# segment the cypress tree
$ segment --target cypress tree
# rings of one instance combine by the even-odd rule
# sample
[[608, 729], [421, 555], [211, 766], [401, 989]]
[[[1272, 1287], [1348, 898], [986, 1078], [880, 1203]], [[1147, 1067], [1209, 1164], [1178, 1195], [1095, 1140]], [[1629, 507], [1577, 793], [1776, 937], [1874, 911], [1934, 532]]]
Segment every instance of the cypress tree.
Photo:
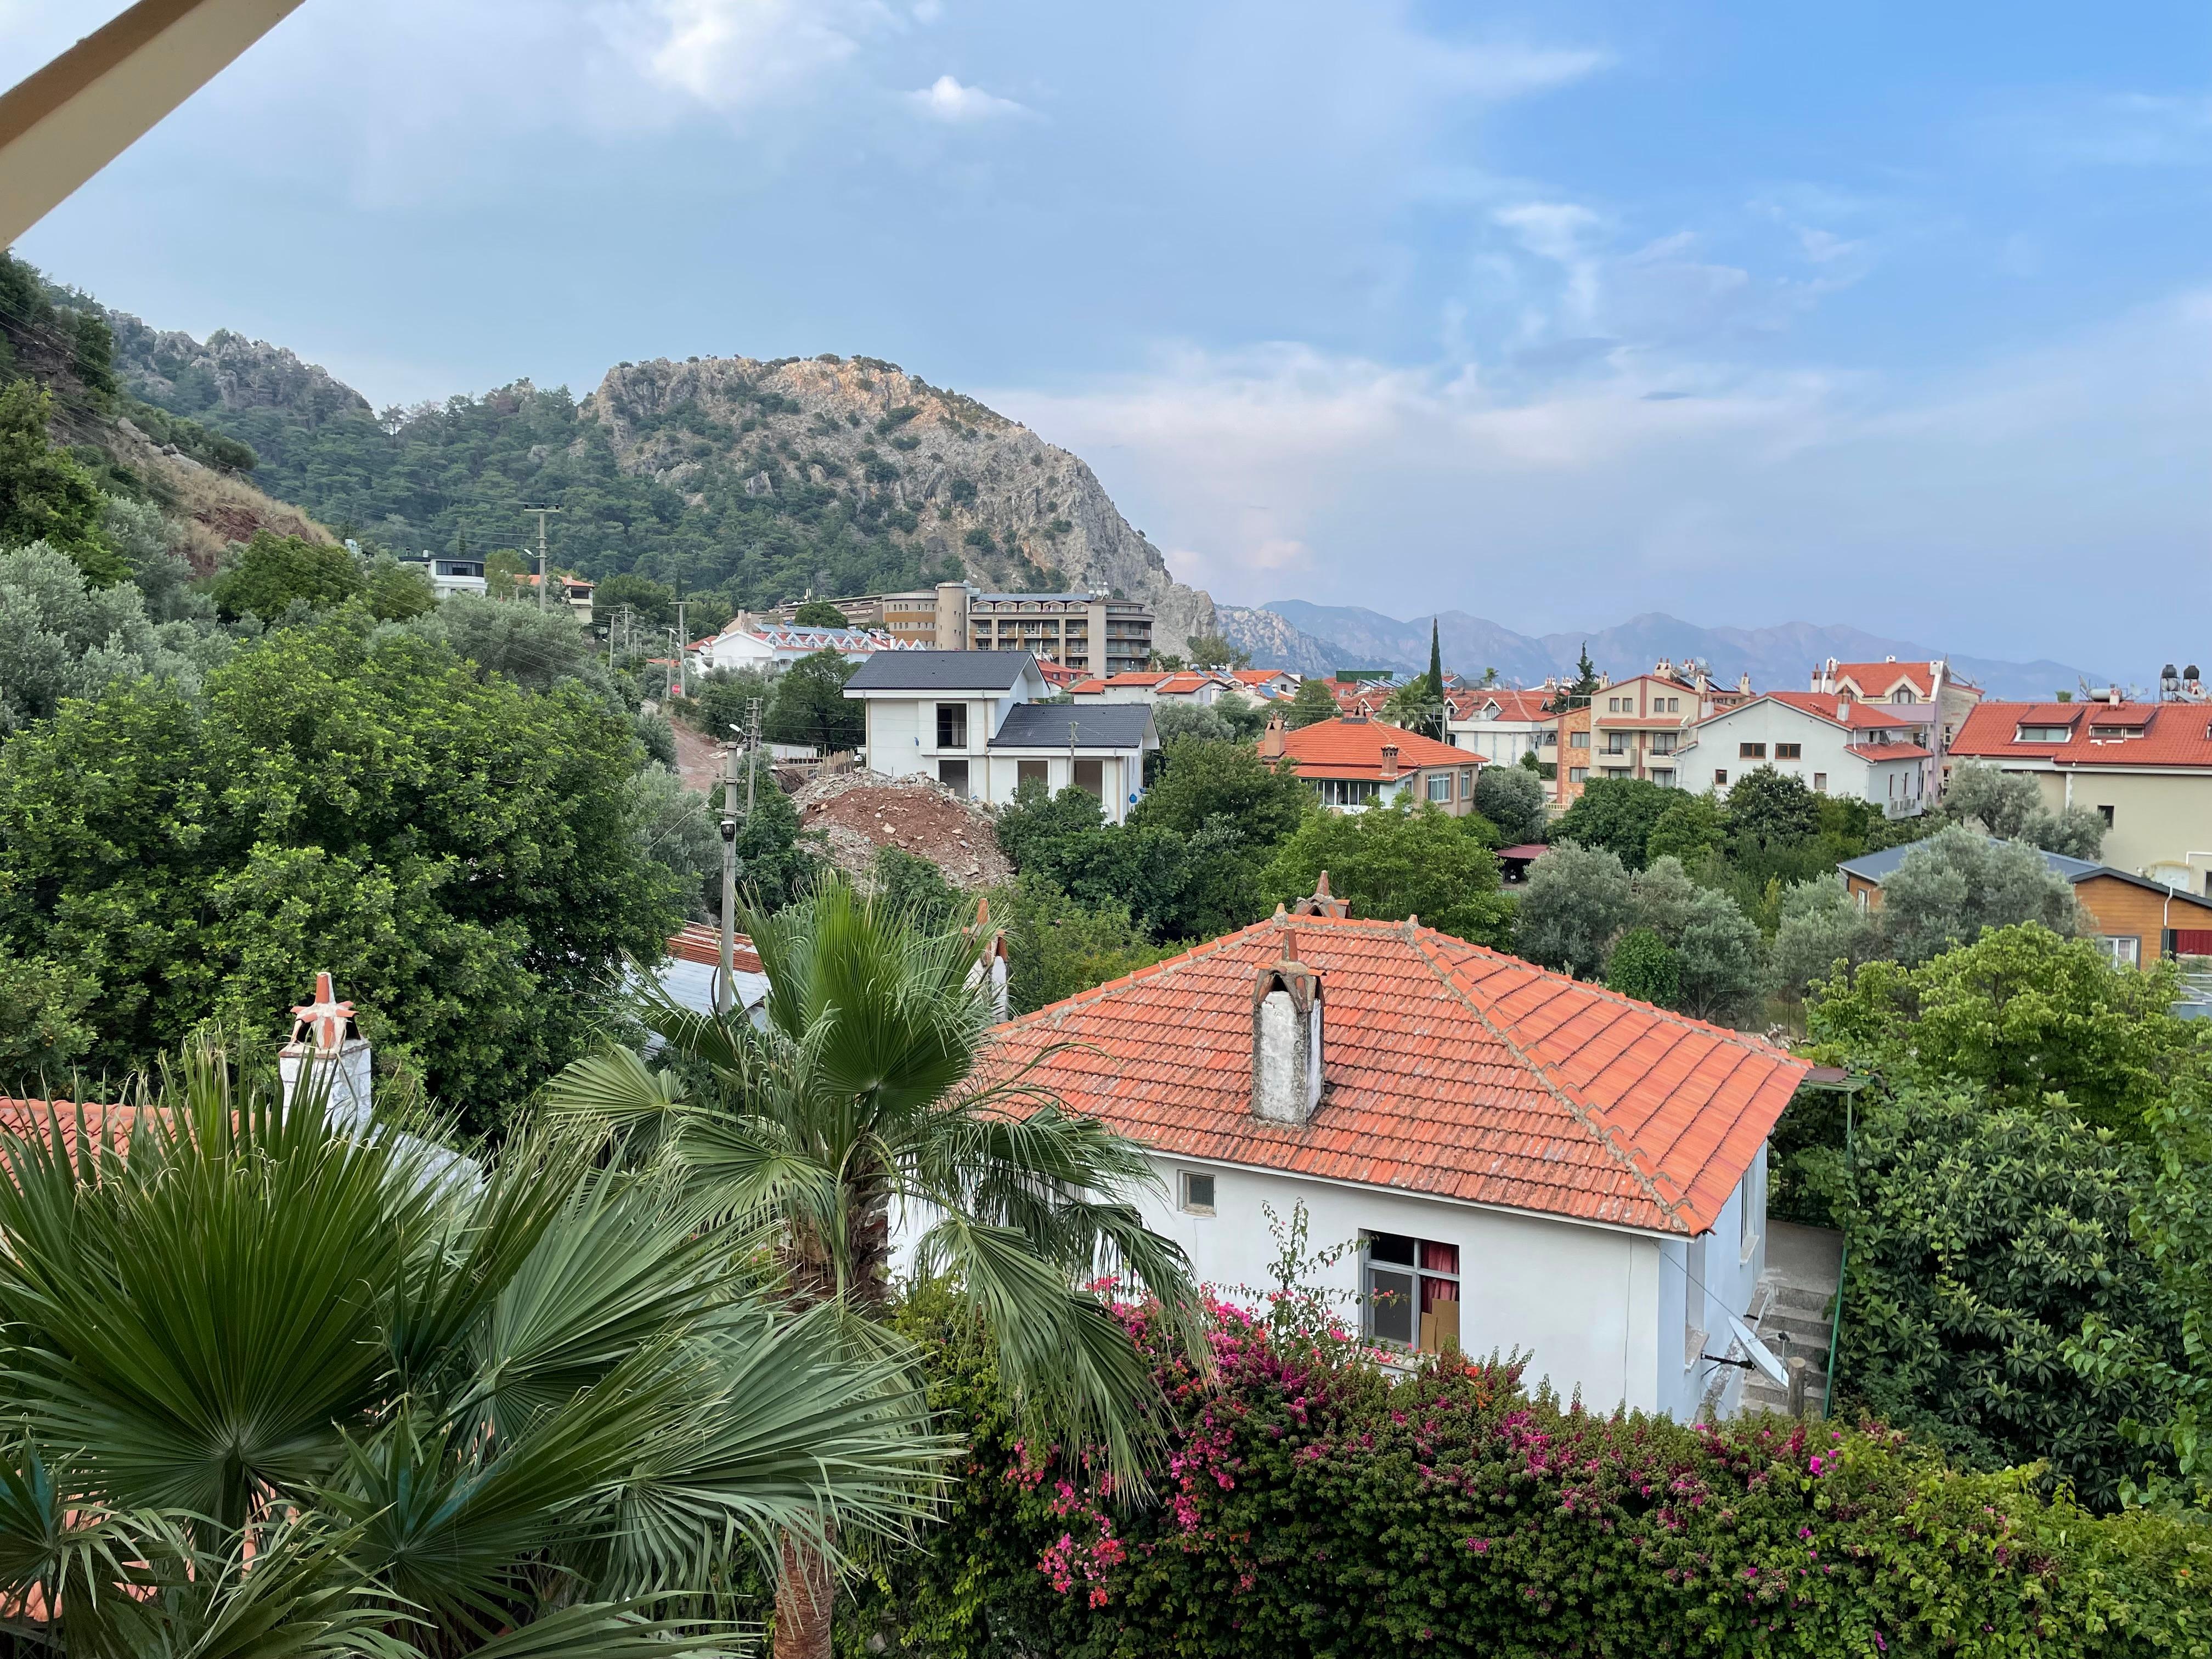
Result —
[[1441, 662], [1437, 621], [1432, 617], [1431, 642], [1428, 676], [1431, 700], [1441, 701], [1444, 694], [1443, 677]]

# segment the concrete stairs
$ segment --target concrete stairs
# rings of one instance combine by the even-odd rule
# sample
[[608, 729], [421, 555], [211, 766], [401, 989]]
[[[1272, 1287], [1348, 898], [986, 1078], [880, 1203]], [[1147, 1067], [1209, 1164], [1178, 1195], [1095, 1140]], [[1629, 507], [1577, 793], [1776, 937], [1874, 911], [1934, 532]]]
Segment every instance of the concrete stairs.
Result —
[[[1826, 1368], [1841, 1264], [1841, 1237], [1832, 1231], [1771, 1221], [1766, 1245], [1766, 1264], [1753, 1299], [1752, 1324], [1762, 1340], [1786, 1365], [1793, 1357], [1807, 1362], [1807, 1412], [1813, 1416], [1824, 1415], [1827, 1390]], [[1747, 1374], [1742, 1410], [1789, 1412], [1788, 1391], [1755, 1370]]]

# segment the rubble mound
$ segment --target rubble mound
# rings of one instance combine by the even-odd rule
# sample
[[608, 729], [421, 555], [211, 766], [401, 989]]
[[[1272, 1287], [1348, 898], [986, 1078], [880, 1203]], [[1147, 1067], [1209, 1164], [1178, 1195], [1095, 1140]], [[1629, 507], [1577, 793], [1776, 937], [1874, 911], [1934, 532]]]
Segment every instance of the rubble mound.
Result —
[[863, 876], [871, 869], [878, 848], [890, 847], [933, 862], [955, 888], [974, 891], [1012, 880], [1012, 867], [998, 845], [990, 813], [980, 805], [955, 795], [933, 780], [916, 775], [894, 779], [864, 769], [821, 778], [800, 788], [793, 797], [804, 830], [815, 832], [828, 859], [851, 875]]

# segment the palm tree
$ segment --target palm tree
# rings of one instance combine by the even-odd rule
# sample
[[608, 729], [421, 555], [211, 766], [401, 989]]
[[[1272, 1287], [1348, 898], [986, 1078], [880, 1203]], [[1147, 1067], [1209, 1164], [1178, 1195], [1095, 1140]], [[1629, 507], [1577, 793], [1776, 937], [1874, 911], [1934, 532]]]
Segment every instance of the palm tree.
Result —
[[0, 1472], [0, 1623], [25, 1644], [102, 1659], [158, 1653], [261, 1659], [346, 1652], [388, 1659], [561, 1659], [732, 1645], [731, 1549], [750, 1544], [772, 1575], [781, 1540], [906, 1530], [930, 1507], [947, 1455], [908, 1377], [890, 1364], [856, 1368], [829, 1320], [794, 1316], [767, 1297], [729, 1241], [699, 1237], [662, 1172], [599, 1167], [582, 1136], [530, 1133], [483, 1164], [383, 1125], [363, 1133], [336, 1125], [313, 1088], [289, 1105], [199, 1049], [133, 1113], [57, 1110], [0, 1144], [0, 1357], [11, 1379]]
[[[549, 1105], [664, 1144], [704, 1217], [769, 1229], [795, 1303], [842, 1310], [860, 1349], [881, 1348], [880, 1321], [890, 1310], [896, 1229], [908, 1230], [915, 1270], [945, 1277], [995, 1340], [1002, 1376], [1018, 1401], [1066, 1447], [1099, 1445], [1124, 1490], [1140, 1488], [1161, 1410], [1146, 1364], [1092, 1284], [1106, 1271], [1155, 1296], [1198, 1354], [1198, 1301], [1182, 1250], [1145, 1227], [1129, 1194], [1158, 1181], [1139, 1147], [1093, 1121], [1066, 1112], [1023, 1071], [1006, 1074], [989, 1066], [989, 1031], [996, 1016], [976, 929], [939, 933], [834, 882], [779, 914], [743, 917], [771, 986], [763, 1021], [704, 1017], [659, 1000], [645, 1013], [677, 1068], [656, 1073], [620, 1049], [572, 1066], [549, 1087]], [[799, 1539], [778, 1601], [778, 1656], [828, 1652], [828, 1565]]]

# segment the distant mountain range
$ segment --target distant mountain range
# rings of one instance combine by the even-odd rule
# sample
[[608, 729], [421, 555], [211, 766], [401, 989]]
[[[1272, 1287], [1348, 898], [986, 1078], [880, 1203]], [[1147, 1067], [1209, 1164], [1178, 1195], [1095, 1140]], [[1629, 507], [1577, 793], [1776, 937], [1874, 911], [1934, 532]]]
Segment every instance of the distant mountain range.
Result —
[[1218, 622], [1225, 638], [1252, 654], [1255, 665], [1311, 673], [1351, 666], [1421, 671], [1427, 666], [1431, 620], [1435, 622], [1446, 667], [1471, 676], [1493, 666], [1507, 684], [1538, 684], [1548, 675], [1571, 672], [1584, 647], [1597, 667], [1616, 678], [1649, 670], [1661, 659], [1703, 660], [1717, 679], [1731, 684], [1747, 672], [1759, 690], [1802, 690], [1814, 665], [1831, 656], [1844, 660], [1947, 659], [1959, 673], [1998, 699], [2047, 698], [2056, 690], [2108, 684], [2108, 677], [2047, 659], [2021, 662], [1966, 656], [1911, 641], [1879, 636], [1852, 627], [1793, 623], [1760, 629], [1709, 628], [1654, 611], [1603, 629], [1531, 636], [1456, 610], [1401, 621], [1367, 609], [1279, 599], [1255, 609], [1217, 605]]

